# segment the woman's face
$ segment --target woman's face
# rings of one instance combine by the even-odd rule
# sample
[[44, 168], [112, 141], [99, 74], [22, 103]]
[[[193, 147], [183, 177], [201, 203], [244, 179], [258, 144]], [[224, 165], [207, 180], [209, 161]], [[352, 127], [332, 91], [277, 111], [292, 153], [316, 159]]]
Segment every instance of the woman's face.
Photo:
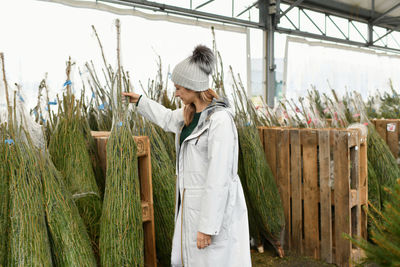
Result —
[[179, 85], [175, 84], [176, 91], [175, 92], [175, 97], [179, 97], [183, 102], [186, 105], [193, 103], [195, 101], [196, 97], [198, 97], [196, 92], [192, 90], [187, 89]]

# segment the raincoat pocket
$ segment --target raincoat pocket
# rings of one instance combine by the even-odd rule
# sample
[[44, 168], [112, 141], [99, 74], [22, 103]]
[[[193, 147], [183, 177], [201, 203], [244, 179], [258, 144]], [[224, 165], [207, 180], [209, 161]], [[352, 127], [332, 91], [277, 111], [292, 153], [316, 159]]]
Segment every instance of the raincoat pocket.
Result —
[[200, 195], [198, 191], [196, 195], [187, 196], [185, 200], [186, 202], [187, 214], [186, 212], [187, 216], [185, 219], [187, 223], [188, 236], [189, 236], [191, 242], [197, 242], [197, 231], [198, 225], [201, 206], [201, 193]]

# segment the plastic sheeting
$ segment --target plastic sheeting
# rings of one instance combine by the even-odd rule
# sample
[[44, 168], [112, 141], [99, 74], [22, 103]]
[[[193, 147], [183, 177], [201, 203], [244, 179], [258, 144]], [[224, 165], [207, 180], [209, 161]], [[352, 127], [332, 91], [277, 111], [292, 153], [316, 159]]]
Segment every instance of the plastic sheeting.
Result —
[[333, 88], [340, 95], [346, 92], [356, 91], [360, 93], [364, 98], [371, 94], [375, 94], [376, 90], [383, 91], [390, 89], [390, 80], [392, 80], [395, 89], [400, 89], [400, 56], [381, 52], [378, 52], [363, 48], [358, 48], [316, 41], [309, 41], [305, 39], [288, 37], [286, 44], [284, 75], [283, 92], [286, 98], [292, 98], [296, 99], [300, 96], [306, 95], [307, 91], [313, 84], [321, 93], [330, 92]]
[[39, 0], [37, 1], [50, 2], [57, 3], [72, 7], [83, 8], [88, 8], [100, 10], [110, 12], [119, 15], [132, 15], [140, 17], [151, 20], [160, 20], [190, 25], [196, 26], [200, 26], [209, 29], [212, 25], [215, 29], [241, 33], [246, 33], [246, 29], [243, 27], [234, 26], [225, 24], [212, 23], [204, 21], [185, 18], [177, 16], [166, 15], [160, 14], [152, 14], [140, 11], [136, 9], [128, 8], [120, 8], [106, 4], [100, 3], [96, 1], [65, 0]]
[[[13, 113], [13, 121], [17, 123], [16, 127], [22, 126], [29, 134], [35, 146], [39, 148], [45, 148], [45, 142], [43, 133], [42, 126], [34, 122], [30, 116], [26, 108], [25, 101], [25, 97], [23, 93], [19, 87], [14, 85], [10, 89], [10, 83], [4, 77], [5, 69], [3, 73], [2, 65], [3, 67], [1, 56], [0, 58], [0, 120], [0, 124], [7, 123], [9, 119], [9, 111], [7, 103], [6, 94], [6, 85], [5, 80], [7, 81], [8, 93], [9, 104]], [[24, 133], [22, 133], [22, 137], [24, 138]], [[15, 108], [13, 107], [15, 102]]]

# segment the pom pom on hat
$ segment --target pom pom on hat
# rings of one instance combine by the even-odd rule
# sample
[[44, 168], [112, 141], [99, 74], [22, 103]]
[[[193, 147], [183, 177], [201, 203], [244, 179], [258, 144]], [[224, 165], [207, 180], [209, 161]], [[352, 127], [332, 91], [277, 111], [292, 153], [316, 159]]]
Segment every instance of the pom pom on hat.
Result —
[[197, 64], [200, 68], [202, 70], [208, 75], [209, 75], [213, 72], [214, 66], [214, 62], [215, 60], [213, 52], [207, 47], [203, 45], [200, 45], [196, 46], [191, 57], [190, 58], [190, 62], [193, 63]]

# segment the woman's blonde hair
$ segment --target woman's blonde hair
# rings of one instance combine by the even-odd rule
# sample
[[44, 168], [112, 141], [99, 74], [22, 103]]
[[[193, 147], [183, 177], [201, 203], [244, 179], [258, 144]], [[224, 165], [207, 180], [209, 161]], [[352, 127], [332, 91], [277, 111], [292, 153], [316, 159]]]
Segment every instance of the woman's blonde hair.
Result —
[[[218, 99], [219, 97], [217, 93], [213, 90], [211, 89], [207, 89], [209, 90], [198, 92], [196, 92], [199, 96], [200, 99], [208, 104], [210, 104], [214, 98]], [[194, 117], [195, 112], [196, 112], [195, 106], [192, 102], [191, 104], [185, 106], [184, 109], [184, 122], [187, 127], [192, 121]]]

